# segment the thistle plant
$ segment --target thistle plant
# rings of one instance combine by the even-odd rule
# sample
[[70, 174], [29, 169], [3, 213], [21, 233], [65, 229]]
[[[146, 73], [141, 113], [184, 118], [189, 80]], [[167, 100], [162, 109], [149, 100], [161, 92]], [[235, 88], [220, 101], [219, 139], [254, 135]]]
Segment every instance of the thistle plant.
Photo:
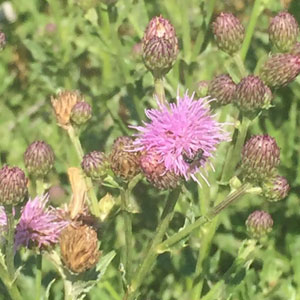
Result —
[[[280, 12], [266, 24], [267, 1], [255, 0], [250, 16], [221, 11], [223, 3], [216, 1], [186, 3], [137, 1], [75, 1], [76, 5], [66, 8], [55, 0], [42, 8], [32, 4], [45, 18], [55, 20], [55, 30], [49, 34], [46, 30], [27, 32], [28, 28], [41, 28], [28, 23], [44, 20], [31, 16], [24, 27], [17, 20], [15, 36], [0, 32], [1, 57], [12, 72], [3, 79], [3, 90], [13, 82], [13, 88], [23, 87], [22, 93], [8, 90], [10, 102], [4, 98], [4, 123], [0, 123], [4, 150], [0, 152], [0, 277], [6, 299], [57, 299], [74, 300], [88, 298], [125, 300], [152, 299], [212, 300], [219, 299], [295, 299], [300, 292], [298, 238], [294, 233], [297, 216], [297, 191], [299, 186], [298, 91], [300, 67], [297, 17], [285, 11]], [[58, 187], [63, 189], [58, 201], [52, 201], [51, 195]], [[17, 138], [6, 139], [6, 134], [11, 131]], [[6, 62], [12, 51], [12, 61]], [[29, 293], [23, 287], [32, 287]], [[162, 13], [153, 16], [154, 10]]]

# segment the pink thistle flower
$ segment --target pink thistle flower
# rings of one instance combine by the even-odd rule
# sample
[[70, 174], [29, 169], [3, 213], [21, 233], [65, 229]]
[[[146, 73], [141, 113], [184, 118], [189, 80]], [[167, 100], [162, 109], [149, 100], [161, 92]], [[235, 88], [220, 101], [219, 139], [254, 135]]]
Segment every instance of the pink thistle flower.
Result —
[[185, 178], [187, 181], [190, 177], [194, 180], [199, 183], [195, 175], [198, 171], [205, 181], [207, 181], [199, 169], [205, 166], [209, 159], [212, 158], [217, 146], [220, 142], [229, 140], [229, 136], [223, 129], [223, 124], [217, 122], [211, 114], [208, 104], [211, 100], [207, 98], [201, 98], [197, 100], [193, 100], [194, 94], [190, 97], [186, 93], [182, 99], [178, 94], [176, 103], [166, 104], [162, 104], [157, 101], [158, 105], [158, 109], [149, 109], [144, 112], [151, 122], [144, 122], [144, 126], [131, 126], [139, 131], [137, 138], [134, 142], [137, 151], [150, 150], [154, 150], [160, 155], [167, 170]]
[[58, 242], [59, 241], [59, 237], [61, 230], [70, 222], [60, 219], [56, 211], [53, 207], [46, 208], [46, 204], [47, 204], [49, 200], [49, 196], [47, 193], [46, 195], [38, 196], [33, 199], [30, 199], [23, 208], [21, 216], [19, 222], [16, 227], [15, 240], [15, 246], [17, 250], [21, 245], [28, 247], [32, 245], [37, 246], [40, 248], [49, 246]]

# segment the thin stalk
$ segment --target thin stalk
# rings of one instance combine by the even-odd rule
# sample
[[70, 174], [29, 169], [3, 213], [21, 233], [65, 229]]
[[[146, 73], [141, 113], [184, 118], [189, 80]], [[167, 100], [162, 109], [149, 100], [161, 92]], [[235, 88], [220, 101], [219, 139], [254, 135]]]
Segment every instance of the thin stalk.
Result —
[[246, 31], [245, 39], [244, 39], [242, 47], [240, 52], [242, 61], [244, 61], [246, 57], [254, 31], [257, 21], [258, 18], [262, 10], [262, 1], [260, 0], [255, 0], [253, 8], [251, 14], [250, 20], [248, 25]]
[[132, 223], [131, 216], [128, 210], [129, 200], [128, 190], [121, 190], [121, 206], [125, 229], [125, 263], [124, 263], [126, 274], [127, 283], [130, 284], [131, 280], [132, 270], [132, 260], [133, 246], [132, 227]]
[[7, 218], [7, 239], [5, 257], [8, 274], [11, 281], [13, 281], [15, 272], [14, 263], [14, 220], [13, 209], [12, 205], [5, 206], [5, 210]]
[[36, 300], [40, 300], [41, 298], [41, 290], [42, 272], [42, 257], [41, 253], [38, 253], [36, 256], [36, 267], [35, 284], [35, 298]]
[[241, 76], [241, 78], [246, 77], [248, 73], [246, 69], [242, 59], [239, 53], [238, 53], [233, 56], [233, 59], [238, 69]]
[[230, 151], [228, 156], [227, 156], [222, 175], [221, 182], [226, 182], [231, 178], [238, 163], [241, 157], [241, 153], [245, 140], [250, 123], [251, 125], [251, 120], [244, 116], [242, 116], [242, 119], [240, 127], [238, 131], [237, 136], [236, 142], [234, 146]]
[[44, 182], [43, 178], [39, 177], [41, 178], [37, 178], [36, 181], [36, 194], [38, 195], [42, 195], [44, 192], [45, 191], [44, 186]]
[[155, 95], [156, 95], [158, 99], [161, 104], [165, 104], [166, 102], [165, 92], [163, 83], [163, 79], [162, 77], [158, 77], [154, 79], [155, 89]]
[[135, 299], [137, 293], [139, 288], [143, 282], [146, 276], [151, 270], [153, 266], [155, 260], [158, 254], [157, 250], [156, 252], [157, 247], [162, 240], [167, 230], [172, 219], [174, 214], [174, 210], [175, 206], [180, 194], [180, 189], [178, 188], [170, 193], [164, 209], [162, 213], [162, 216], [155, 235], [143, 261], [141, 265], [132, 280], [132, 282], [128, 289], [128, 290], [123, 300], [131, 300]]
[[250, 185], [246, 183], [234, 192], [228, 195], [222, 202], [211, 209], [208, 214], [200, 217], [193, 223], [187, 226], [167, 239], [161, 243], [157, 245], [156, 250], [158, 253], [162, 253], [168, 250], [171, 246], [175, 244], [187, 236], [195, 229], [209, 222], [215, 217], [223, 210], [236, 200], [240, 199], [247, 191]]
[[[97, 198], [93, 187], [92, 180], [88, 177], [84, 175], [84, 179], [86, 187], [87, 194], [90, 201], [89, 205], [92, 213], [93, 214], [97, 217], [101, 216], [100, 215], [99, 207]], [[84, 153], [78, 136], [75, 132], [74, 128], [70, 125], [67, 130], [69, 136], [72, 143], [73, 144], [80, 162], [82, 161]]]

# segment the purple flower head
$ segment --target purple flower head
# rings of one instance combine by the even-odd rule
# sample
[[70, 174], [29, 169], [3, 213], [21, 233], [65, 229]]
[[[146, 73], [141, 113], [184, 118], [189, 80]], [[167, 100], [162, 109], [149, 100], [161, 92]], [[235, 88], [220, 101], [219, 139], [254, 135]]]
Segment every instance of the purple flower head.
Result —
[[223, 130], [223, 125], [214, 120], [209, 108], [207, 98], [201, 98], [197, 100], [193, 100], [194, 94], [190, 98], [186, 92], [182, 99], [178, 94], [176, 103], [166, 104], [160, 104], [158, 101], [158, 109], [150, 109], [145, 112], [150, 121], [149, 123], [144, 122], [144, 126], [133, 126], [139, 131], [137, 138], [134, 142], [137, 150], [144, 151], [155, 150], [161, 157], [167, 170], [185, 178], [186, 181], [191, 177], [198, 182], [195, 173], [200, 172], [200, 175], [205, 179], [199, 169], [204, 166], [213, 155], [217, 146], [220, 142], [229, 140], [228, 134]]
[[30, 199], [23, 208], [21, 216], [19, 222], [16, 227], [15, 240], [15, 246], [17, 250], [22, 244], [27, 247], [32, 245], [40, 247], [45, 247], [49, 246], [58, 242], [60, 233], [63, 228], [68, 224], [68, 222], [60, 219], [55, 209], [50, 207], [46, 209], [46, 205], [49, 200], [49, 196], [47, 193], [46, 195], [38, 196], [33, 199]]

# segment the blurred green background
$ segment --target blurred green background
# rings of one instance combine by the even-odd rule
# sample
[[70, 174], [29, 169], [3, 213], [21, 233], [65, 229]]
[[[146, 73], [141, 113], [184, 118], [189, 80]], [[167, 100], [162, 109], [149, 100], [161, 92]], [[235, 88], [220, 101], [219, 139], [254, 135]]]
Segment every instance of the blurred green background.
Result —
[[[81, 0], [15, 0], [11, 2], [16, 14], [15, 22], [2, 21], [0, 28], [7, 36], [7, 46], [0, 54], [0, 158], [1, 164], [17, 165], [24, 169], [23, 154], [29, 144], [36, 139], [44, 140], [53, 147], [56, 157], [55, 169], [48, 177], [50, 184], [62, 188], [65, 194], [64, 200], [69, 199], [70, 189], [66, 173], [68, 167], [78, 165], [76, 154], [65, 132], [57, 126], [49, 98], [62, 89], [79, 89], [93, 108], [93, 117], [81, 134], [81, 139], [85, 152], [96, 150], [108, 152], [114, 139], [121, 135], [134, 133], [126, 125], [139, 124], [144, 118], [144, 109], [154, 105], [152, 76], [145, 68], [141, 59], [139, 43], [146, 25], [153, 16], [161, 15], [169, 19], [174, 26], [179, 40], [180, 53], [175, 65], [166, 77], [165, 85], [168, 99], [174, 99], [178, 88], [180, 92], [197, 90], [197, 83], [201, 80], [208, 80], [230, 69], [229, 57], [217, 49], [211, 33], [210, 22], [218, 12], [227, 11], [234, 13], [246, 27], [254, 2], [250, 0], [186, 0], [121, 0], [117, 1]], [[204, 295], [214, 283], [220, 280], [234, 259], [241, 241], [247, 237], [244, 223], [248, 215], [255, 209], [264, 209], [270, 212], [274, 220], [274, 227], [267, 244], [259, 252], [251, 268], [240, 278], [227, 282], [232, 292], [230, 299], [257, 300], [265, 299], [280, 300], [300, 299], [300, 212], [299, 205], [300, 179], [300, 113], [299, 109], [300, 87], [300, 76], [293, 83], [276, 91], [273, 108], [262, 114], [259, 119], [250, 129], [251, 133], [267, 133], [275, 138], [281, 150], [280, 174], [287, 177], [292, 188], [288, 198], [278, 203], [266, 203], [259, 197], [248, 197], [222, 214], [220, 226], [215, 236], [209, 258], [205, 264]], [[144, 284], [140, 300], [187, 300], [200, 244], [201, 231], [192, 234], [189, 247], [175, 247], [173, 251], [159, 256], [153, 272]], [[137, 262], [156, 226], [158, 213], [166, 196], [143, 183], [135, 189], [135, 198], [140, 212], [134, 215], [134, 232], [137, 241], [135, 245]], [[245, 63], [249, 73], [254, 72], [257, 62], [271, 52], [267, 30], [270, 18], [283, 9], [288, 9], [300, 23], [300, 1], [260, 0], [264, 8], [259, 17]], [[88, 299], [122, 299], [118, 254], [102, 281], [89, 294]], [[190, 192], [182, 200], [172, 224], [174, 232], [182, 226], [186, 215], [193, 217], [199, 215], [196, 184], [191, 182], [187, 187]], [[101, 247], [104, 252], [120, 248], [123, 243], [122, 222], [117, 219], [111, 222], [103, 233], [103, 242]], [[62, 299], [62, 284], [50, 266], [44, 265], [44, 286], [56, 277], [49, 299]], [[30, 292], [33, 260], [28, 256], [25, 267], [28, 293], [24, 293], [24, 299], [31, 299]]]

